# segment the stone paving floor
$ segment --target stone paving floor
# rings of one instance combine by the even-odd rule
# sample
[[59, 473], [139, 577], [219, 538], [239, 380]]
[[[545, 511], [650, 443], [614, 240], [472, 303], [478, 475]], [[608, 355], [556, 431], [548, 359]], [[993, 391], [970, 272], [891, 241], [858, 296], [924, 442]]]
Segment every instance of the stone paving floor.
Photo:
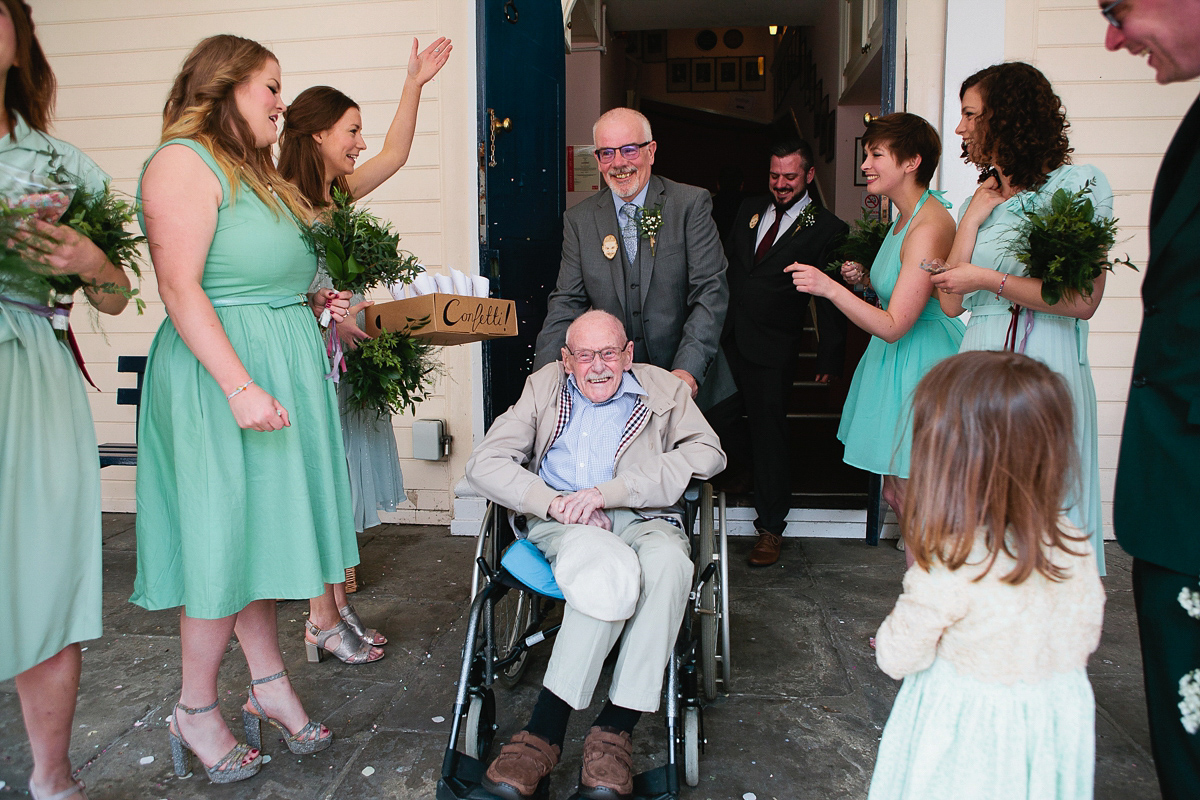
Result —
[[[128, 603], [135, 569], [134, 517], [110, 513], [104, 518], [105, 636], [87, 644], [72, 753], [92, 800], [182, 800], [186, 798], [281, 800], [433, 797], [446, 742], [465, 624], [473, 541], [438, 527], [382, 526], [361, 536], [363, 590], [353, 598], [361, 616], [391, 637], [384, 661], [354, 668], [332, 660], [313, 666], [305, 661], [301, 628], [306, 602], [279, 603], [281, 646], [297, 690], [312, 715], [328, 724], [338, 736], [332, 748], [314, 756], [292, 757], [277, 738], [265, 745], [274, 759], [252, 780], [228, 786], [213, 786], [201, 775], [180, 781], [173, 776], [164, 720], [178, 694], [180, 658], [177, 614], [144, 611]], [[682, 794], [686, 800], [864, 798], [881, 730], [899, 685], [877, 670], [868, 641], [899, 593], [904, 557], [886, 542], [877, 549], [846, 540], [788, 539], [780, 565], [755, 572], [743, 565], [752, 540], [731, 540], [734, 691], [705, 710], [708, 749], [701, 761], [701, 785]], [[1110, 543], [1107, 611], [1102, 642], [1089, 667], [1097, 701], [1096, 798], [1130, 800], [1158, 798], [1148, 742], [1128, 557]], [[30, 759], [13, 682], [0, 683], [0, 790], [0, 798], [24, 797]], [[498, 693], [499, 742], [521, 727], [537, 693], [549, 651], [534, 652], [522, 686]], [[222, 708], [241, 737], [239, 709], [249, 683], [245, 663], [232, 642], [219, 679]], [[563, 763], [555, 773], [551, 797], [562, 800], [571, 794], [578, 775], [581, 739], [599, 706], [573, 717]], [[661, 716], [646, 716], [635, 733], [636, 768], [649, 768], [665, 759], [665, 731]]]

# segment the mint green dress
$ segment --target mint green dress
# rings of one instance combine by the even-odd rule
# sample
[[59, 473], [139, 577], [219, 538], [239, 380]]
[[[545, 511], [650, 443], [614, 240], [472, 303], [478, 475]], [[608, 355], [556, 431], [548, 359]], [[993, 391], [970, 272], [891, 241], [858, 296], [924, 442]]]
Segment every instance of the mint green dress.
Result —
[[[1075, 436], [1082, 480], [1070, 491], [1066, 513], [1072, 523], [1090, 536], [1101, 576], [1105, 574], [1098, 448], [1097, 400], [1088, 355], [1089, 321], [1054, 314], [1022, 310], [1017, 333], [1017, 351], [1043, 362], [1065, 379], [1074, 404]], [[1021, 192], [995, 208], [979, 229], [971, 259], [973, 264], [1013, 275], [1025, 275], [1025, 267], [1008, 251], [1013, 239], [1013, 230], [1022, 218], [1021, 207], [1044, 203], [1059, 187], [1074, 192], [1090, 181], [1095, 182], [1090, 195], [1098, 215], [1112, 216], [1112, 191], [1103, 173], [1090, 165], [1064, 165], [1050, 173], [1044, 185], [1034, 192]], [[990, 291], [979, 290], [964, 296], [964, 306], [971, 314], [960, 350], [1004, 350], [1011, 318], [1011, 302]]]
[[[852, 466], [881, 475], [909, 476], [912, 429], [911, 409], [913, 393], [920, 379], [939, 361], [958, 352], [964, 329], [963, 323], [944, 315], [935, 296], [930, 298], [910, 331], [894, 343], [873, 336], [855, 371], [842, 412], [837, 438], [845, 445], [844, 461]], [[926, 190], [909, 219], [898, 230], [894, 221], [870, 270], [871, 283], [883, 308], [887, 308], [901, 270], [901, 250], [908, 225], [931, 195], [946, 206], [939, 193]]]
[[324, 593], [324, 584], [344, 581], [344, 570], [359, 562], [334, 384], [324, 379], [326, 359], [317, 322], [304, 297], [316, 271], [316, 256], [307, 248], [296, 221], [285, 208], [277, 216], [244, 184], [232, 199], [229, 184], [210, 153], [194, 141], [180, 139], [165, 144], [183, 144], [198, 153], [219, 178], [223, 194], [201, 282], [232, 345], [254, 382], [276, 398], [289, 413], [290, 427], [264, 433], [237, 427], [224, 392], [187, 347], [169, 318], [163, 321], [150, 348], [142, 398], [137, 479], [138, 570], [131, 602], [152, 610], [184, 606], [192, 618], [220, 618], [234, 614], [256, 599], [310, 598]]
[[[97, 443], [90, 407], [81, 374], [68, 347], [57, 339], [48, 319], [21, 304], [45, 305], [46, 299], [21, 295], [0, 286], [0, 440], [0, 604], [8, 620], [5, 646], [0, 647], [0, 681], [6, 680], [54, 656], [69, 644], [100, 637], [102, 630], [101, 491]], [[60, 165], [93, 191], [102, 191], [107, 177], [92, 160], [71, 145], [32, 129], [16, 114], [12, 133], [0, 139], [0, 164], [39, 176]]]

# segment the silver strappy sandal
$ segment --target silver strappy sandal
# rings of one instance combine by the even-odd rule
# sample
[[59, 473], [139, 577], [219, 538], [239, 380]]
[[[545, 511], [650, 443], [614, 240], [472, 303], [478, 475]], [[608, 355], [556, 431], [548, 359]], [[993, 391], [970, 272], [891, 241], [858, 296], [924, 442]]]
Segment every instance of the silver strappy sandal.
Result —
[[384, 646], [389, 640], [376, 629], [367, 628], [361, 620], [353, 606], [348, 605], [339, 609], [339, 615], [354, 631], [361, 639], [375, 646]]
[[[319, 663], [327, 652], [347, 664], [355, 665], [374, 662], [383, 658], [385, 654], [382, 650], [378, 650], [362, 638], [344, 622], [340, 622], [333, 629], [323, 630], [310, 621], [305, 623], [308, 630], [315, 638], [315, 642], [305, 639], [307, 661], [311, 663]], [[328, 640], [338, 637], [336, 645], [330, 645]]]
[[44, 796], [37, 794], [32, 779], [29, 782], [29, 792], [31, 800], [64, 800], [77, 796], [82, 800], [88, 800], [83, 782], [79, 781], [72, 787], [52, 795]]
[[[200, 762], [211, 782], [220, 784], [231, 783], [247, 779], [257, 774], [262, 764], [261, 753], [248, 763], [243, 764], [244, 759], [250, 752], [251, 748], [245, 744], [238, 743], [218, 761], [210, 767]], [[182, 711], [189, 716], [208, 712], [217, 708], [219, 701], [215, 701], [210, 705], [199, 709], [187, 707], [181, 703], [176, 703], [175, 712], [169, 721], [168, 730], [174, 770], [177, 777], [186, 777], [190, 771], [190, 758], [196, 751], [184, 738], [177, 719], [177, 712]], [[57, 796], [45, 800], [55, 800]], [[176, 731], [171, 730], [172, 723]]]
[[280, 721], [270, 717], [258, 702], [253, 689], [257, 685], [261, 685], [287, 676], [287, 669], [268, 677], [252, 680], [249, 695], [249, 702], [254, 708], [254, 712], [243, 707], [242, 715], [247, 739], [251, 746], [262, 751], [261, 724], [264, 721], [275, 727], [284, 734], [284, 742], [293, 754], [302, 755], [315, 753], [327, 748], [332, 744], [334, 735], [328, 728], [310, 719], [300, 730], [293, 734]]

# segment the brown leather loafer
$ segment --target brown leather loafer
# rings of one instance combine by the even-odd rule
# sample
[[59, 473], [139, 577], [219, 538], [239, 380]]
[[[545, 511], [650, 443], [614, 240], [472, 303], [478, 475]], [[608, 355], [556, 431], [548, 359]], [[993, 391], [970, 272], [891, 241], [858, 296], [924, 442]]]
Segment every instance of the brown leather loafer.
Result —
[[766, 567], [774, 564], [779, 560], [783, 536], [759, 530], [758, 534], [759, 538], [748, 558], [748, 564], [753, 567]]
[[631, 735], [626, 732], [619, 732], [611, 728], [592, 727], [585, 738], [583, 752], [583, 762], [578, 795], [589, 800], [625, 800], [632, 796], [633, 788]]
[[488, 768], [481, 784], [490, 793], [505, 800], [526, 800], [534, 795], [540, 783], [559, 762], [560, 748], [527, 731], [520, 731], [504, 746]]

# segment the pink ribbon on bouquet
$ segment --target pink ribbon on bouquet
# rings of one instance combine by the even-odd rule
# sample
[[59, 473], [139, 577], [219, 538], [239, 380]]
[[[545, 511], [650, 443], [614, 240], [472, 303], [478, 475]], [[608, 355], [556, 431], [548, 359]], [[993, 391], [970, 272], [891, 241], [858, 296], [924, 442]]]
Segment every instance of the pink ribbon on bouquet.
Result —
[[331, 370], [324, 377], [338, 385], [340, 378], [340, 374], [347, 371], [342, 344], [337, 332], [337, 320], [331, 318], [329, 329], [329, 339], [327, 343], [327, 354], [331, 362]]

